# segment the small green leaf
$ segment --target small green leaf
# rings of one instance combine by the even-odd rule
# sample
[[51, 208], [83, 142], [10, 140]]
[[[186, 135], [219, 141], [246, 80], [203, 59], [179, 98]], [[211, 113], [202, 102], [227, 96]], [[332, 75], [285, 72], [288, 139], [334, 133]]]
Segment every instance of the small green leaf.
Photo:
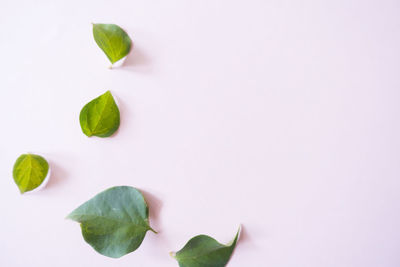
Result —
[[108, 91], [100, 96], [94, 99], [84, 106], [80, 113], [80, 122], [81, 128], [84, 134], [88, 136], [108, 137], [112, 135], [119, 127], [120, 123], [120, 115], [119, 110], [110, 91]]
[[49, 165], [47, 161], [42, 157], [38, 155], [32, 154], [23, 154], [17, 159], [14, 165], [13, 170], [13, 177], [15, 182], [19, 188], [20, 192], [23, 193], [30, 191], [40, 186], [45, 179], [48, 173], [49, 169]]
[[149, 215], [148, 207], [142, 194], [137, 189], [127, 186], [113, 187], [102, 192], [80, 206], [66, 217], [80, 223], [83, 237], [96, 251], [103, 255], [114, 258], [118, 258], [136, 250], [141, 244], [147, 231], [152, 231], [156, 233], [149, 225], [148, 213]]
[[122, 28], [117, 25], [113, 24], [93, 24], [93, 35], [95, 40], [97, 44], [103, 51], [106, 55], [112, 64], [127, 56], [131, 48], [132, 42], [130, 38], [126, 32]]
[[189, 240], [185, 246], [181, 250], [177, 252], [173, 256], [178, 262], [180, 267], [224, 267], [228, 262], [236, 245], [240, 231], [240, 227], [234, 239], [227, 245], [221, 244], [211, 237], [206, 235], [200, 235], [196, 236]]

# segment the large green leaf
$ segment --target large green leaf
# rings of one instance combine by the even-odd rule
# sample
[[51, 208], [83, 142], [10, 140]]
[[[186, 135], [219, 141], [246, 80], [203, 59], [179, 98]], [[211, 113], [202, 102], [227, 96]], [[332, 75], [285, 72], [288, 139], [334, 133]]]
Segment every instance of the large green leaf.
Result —
[[130, 38], [127, 34], [122, 28], [117, 25], [113, 24], [93, 24], [93, 35], [95, 40], [97, 44], [103, 51], [106, 55], [112, 64], [123, 58], [128, 55], [131, 48], [132, 42]]
[[100, 96], [94, 99], [84, 106], [80, 113], [80, 123], [83, 133], [88, 136], [108, 137], [112, 135], [118, 128], [120, 124], [120, 115], [119, 110], [110, 91], [108, 91]]
[[15, 182], [19, 188], [20, 192], [23, 193], [30, 191], [40, 186], [45, 179], [48, 173], [49, 169], [49, 165], [47, 161], [42, 157], [38, 155], [32, 154], [23, 154], [17, 159], [14, 165], [13, 170], [13, 177]]
[[221, 244], [211, 237], [206, 235], [200, 235], [196, 236], [189, 240], [185, 246], [179, 251], [172, 255], [178, 262], [180, 267], [224, 267], [228, 262], [236, 245], [240, 231], [239, 229], [234, 239], [227, 245]]
[[103, 255], [114, 258], [118, 258], [135, 250], [140, 246], [148, 230], [155, 232], [149, 225], [148, 213], [148, 208], [144, 198], [138, 190], [132, 187], [126, 186], [113, 187], [102, 192], [80, 206], [66, 217], [80, 223], [83, 237], [96, 251]]

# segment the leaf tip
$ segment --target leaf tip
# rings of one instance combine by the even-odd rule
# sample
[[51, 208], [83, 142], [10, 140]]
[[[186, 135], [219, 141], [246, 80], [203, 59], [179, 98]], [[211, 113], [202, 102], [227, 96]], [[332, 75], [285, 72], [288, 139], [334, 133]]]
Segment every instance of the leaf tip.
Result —
[[236, 244], [240, 238], [242, 229], [242, 224], [239, 224], [239, 226], [236, 234], [232, 241], [229, 244], [228, 242], [228, 246], [236, 246]]
[[93, 135], [93, 133], [89, 130], [85, 131], [84, 130], [84, 134], [88, 137], [92, 137]]
[[158, 234], [158, 232], [157, 231], [150, 227], [149, 226], [149, 230], [156, 234]]
[[171, 251], [170, 253], [169, 251], [169, 255], [173, 258], [176, 259], [176, 253]]
[[242, 224], [239, 224], [238, 231], [237, 230], [237, 235], [241, 235], [240, 234], [242, 230]]
[[64, 219], [69, 220], [73, 220], [74, 222], [74, 219], [72, 217], [72, 213], [68, 214]]

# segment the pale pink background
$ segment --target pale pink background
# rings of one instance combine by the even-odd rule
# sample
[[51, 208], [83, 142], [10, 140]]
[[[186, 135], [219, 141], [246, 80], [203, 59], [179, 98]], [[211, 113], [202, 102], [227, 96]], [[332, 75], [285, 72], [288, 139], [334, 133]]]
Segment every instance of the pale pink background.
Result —
[[[236, 1], [232, 0], [84, 1], [28, 1], [0, 0], [1, 97], [0, 190], [0, 266], [67, 267], [71, 266], [122, 267], [168, 267], [179, 266], [167, 253], [181, 248], [190, 237], [202, 233], [211, 235], [221, 242], [229, 242], [240, 223], [244, 225], [244, 232], [229, 267], [400, 267], [400, 104], [400, 2], [396, 0], [340, 0], [332, 1], [280, 0]], [[135, 252], [117, 260], [101, 256], [83, 241], [78, 224], [64, 219], [70, 211], [97, 193], [113, 185], [131, 185], [143, 190], [150, 204], [152, 225], [160, 234], [148, 233], [141, 247]], [[119, 101], [122, 123], [116, 135], [109, 139], [88, 138], [81, 133], [78, 117], [82, 105], [109, 89]], [[107, 60], [92, 39], [91, 22], [117, 23], [127, 30], [135, 42], [135, 48], [122, 68], [109, 70]], [[54, 174], [44, 191], [21, 197], [11, 177], [12, 166], [18, 155], [27, 152], [39, 153], [49, 160]]]

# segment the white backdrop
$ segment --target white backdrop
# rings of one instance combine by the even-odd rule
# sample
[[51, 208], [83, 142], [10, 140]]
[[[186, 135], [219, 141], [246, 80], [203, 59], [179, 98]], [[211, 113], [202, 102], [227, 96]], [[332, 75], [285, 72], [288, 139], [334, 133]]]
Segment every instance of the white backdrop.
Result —
[[[355, 267], [398, 267], [400, 263], [400, 193], [400, 120], [400, 3], [396, 0], [341, 0], [337, 1], [287, 0], [117, 1], [22, 1], [0, 0], [1, 93], [0, 192], [0, 265], [5, 267], [24, 266], [168, 267], [179, 266], [167, 253], [180, 249], [193, 235], [205, 233], [222, 242], [230, 242], [239, 224], [243, 224], [243, 234], [230, 263], [229, 267]], [[83, 239], [78, 224], [64, 219], [69, 212], [102, 190], [115, 185], [131, 185], [144, 191], [151, 209], [151, 224], [160, 234], [149, 233], [138, 250], [117, 260], [98, 255]], [[118, 100], [121, 113], [121, 128], [111, 139], [87, 138], [81, 131], [78, 118], [82, 105], [109, 89]], [[47, 188], [34, 194], [20, 195], [11, 175], [13, 163], [19, 155], [27, 152], [39, 153], [49, 160], [53, 174]], [[92, 39], [91, 23], [117, 23], [128, 32], [134, 41], [134, 47], [123, 67], [111, 70], [105, 56]]]

